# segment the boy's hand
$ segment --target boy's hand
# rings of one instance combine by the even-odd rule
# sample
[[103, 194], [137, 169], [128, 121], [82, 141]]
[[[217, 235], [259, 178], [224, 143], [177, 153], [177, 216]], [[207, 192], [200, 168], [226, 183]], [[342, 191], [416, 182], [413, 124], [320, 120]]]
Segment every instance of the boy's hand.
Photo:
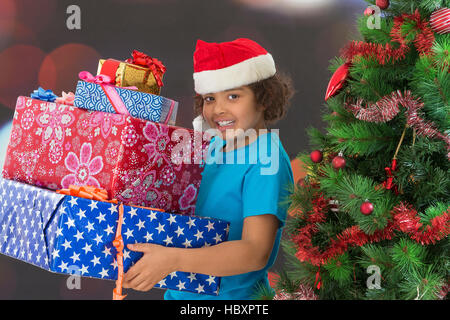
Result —
[[171, 273], [175, 271], [173, 267], [174, 262], [170, 253], [170, 248], [158, 245], [146, 243], [138, 243], [136, 244], [128, 244], [128, 249], [137, 252], [142, 252], [143, 256], [132, 266], [124, 276], [123, 283], [123, 288], [131, 288], [140, 291], [147, 291], [153, 288], [154, 285]]

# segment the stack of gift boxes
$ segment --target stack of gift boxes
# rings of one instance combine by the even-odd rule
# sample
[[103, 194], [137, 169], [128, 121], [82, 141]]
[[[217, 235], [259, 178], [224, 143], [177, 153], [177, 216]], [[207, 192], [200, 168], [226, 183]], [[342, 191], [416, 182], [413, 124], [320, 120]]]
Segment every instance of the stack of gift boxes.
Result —
[[[127, 243], [154, 243], [166, 246], [191, 248], [214, 245], [227, 240], [229, 223], [215, 219], [194, 217], [195, 204], [202, 176], [203, 166], [202, 156], [208, 147], [210, 141], [204, 140], [201, 133], [175, 126], [178, 103], [160, 95], [165, 68], [161, 61], [134, 50], [131, 58], [124, 61], [110, 59], [100, 60], [96, 76], [86, 71], [80, 72], [75, 92], [64, 93], [58, 98], [51, 90], [37, 89], [28, 97], [20, 96], [17, 100], [12, 129], [0, 183], [0, 252], [57, 273], [77, 273], [84, 276], [115, 280], [141, 257], [142, 253], [126, 250]], [[158, 283], [155, 287], [217, 295], [221, 278], [206, 275], [175, 272]], [[123, 240], [120, 249], [113, 241], [118, 239]]]

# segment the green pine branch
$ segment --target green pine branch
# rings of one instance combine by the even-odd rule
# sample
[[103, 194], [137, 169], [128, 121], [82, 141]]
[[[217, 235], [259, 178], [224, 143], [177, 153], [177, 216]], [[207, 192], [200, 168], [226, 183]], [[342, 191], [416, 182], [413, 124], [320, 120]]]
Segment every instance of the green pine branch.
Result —
[[383, 150], [386, 152], [394, 151], [396, 146], [395, 139], [396, 141], [397, 134], [392, 127], [385, 123], [379, 123], [381, 124], [360, 121], [347, 124], [337, 123], [328, 130], [330, 136], [329, 139], [332, 145], [333, 151], [337, 152], [342, 151], [347, 156], [371, 156]]
[[[348, 213], [355, 223], [359, 225], [362, 231], [368, 234], [372, 234], [377, 230], [381, 230], [385, 228], [390, 218], [390, 212], [398, 200], [392, 193], [381, 188], [376, 188], [376, 183], [370, 178], [356, 174], [349, 174], [342, 170], [337, 170], [329, 165], [323, 168], [325, 176], [321, 180], [320, 187], [328, 197], [334, 197], [339, 203], [339, 209], [342, 213]], [[369, 215], [363, 215], [360, 210], [361, 204], [366, 200], [371, 202], [374, 206], [374, 211]]]

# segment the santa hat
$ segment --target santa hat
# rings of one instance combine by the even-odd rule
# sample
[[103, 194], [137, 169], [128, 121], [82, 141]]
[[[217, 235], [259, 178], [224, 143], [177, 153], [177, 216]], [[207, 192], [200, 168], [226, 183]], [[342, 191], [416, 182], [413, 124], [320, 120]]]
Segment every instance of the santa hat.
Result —
[[[204, 94], [218, 92], [250, 84], [272, 77], [276, 72], [275, 64], [272, 55], [257, 43], [249, 39], [241, 38], [230, 42], [216, 43], [208, 43], [198, 39], [194, 56], [194, 72], [193, 76], [194, 80], [195, 90], [198, 94]], [[193, 122], [194, 129], [200, 131], [205, 130], [210, 127], [200, 114]]]

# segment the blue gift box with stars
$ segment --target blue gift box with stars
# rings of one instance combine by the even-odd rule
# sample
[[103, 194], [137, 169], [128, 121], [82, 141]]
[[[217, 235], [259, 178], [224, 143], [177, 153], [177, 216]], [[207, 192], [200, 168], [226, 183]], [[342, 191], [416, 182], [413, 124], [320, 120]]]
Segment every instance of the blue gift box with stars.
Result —
[[[116, 258], [117, 251], [113, 245], [116, 233], [118, 218], [118, 205], [111, 203], [58, 194], [54, 192], [18, 182], [0, 179], [0, 253], [16, 258], [53, 272], [71, 274], [75, 273], [82, 276], [114, 280], [117, 279], [118, 269]], [[123, 251], [123, 264], [125, 273], [143, 254], [129, 250], [125, 246], [130, 243], [149, 243], [184, 248], [196, 248], [215, 245], [228, 239], [229, 222], [216, 219], [172, 214], [159, 211], [124, 205], [122, 235], [125, 247]], [[155, 287], [193, 292], [202, 294], [217, 295], [219, 290], [220, 278], [208, 275], [182, 272], [174, 272], [159, 282]]]

